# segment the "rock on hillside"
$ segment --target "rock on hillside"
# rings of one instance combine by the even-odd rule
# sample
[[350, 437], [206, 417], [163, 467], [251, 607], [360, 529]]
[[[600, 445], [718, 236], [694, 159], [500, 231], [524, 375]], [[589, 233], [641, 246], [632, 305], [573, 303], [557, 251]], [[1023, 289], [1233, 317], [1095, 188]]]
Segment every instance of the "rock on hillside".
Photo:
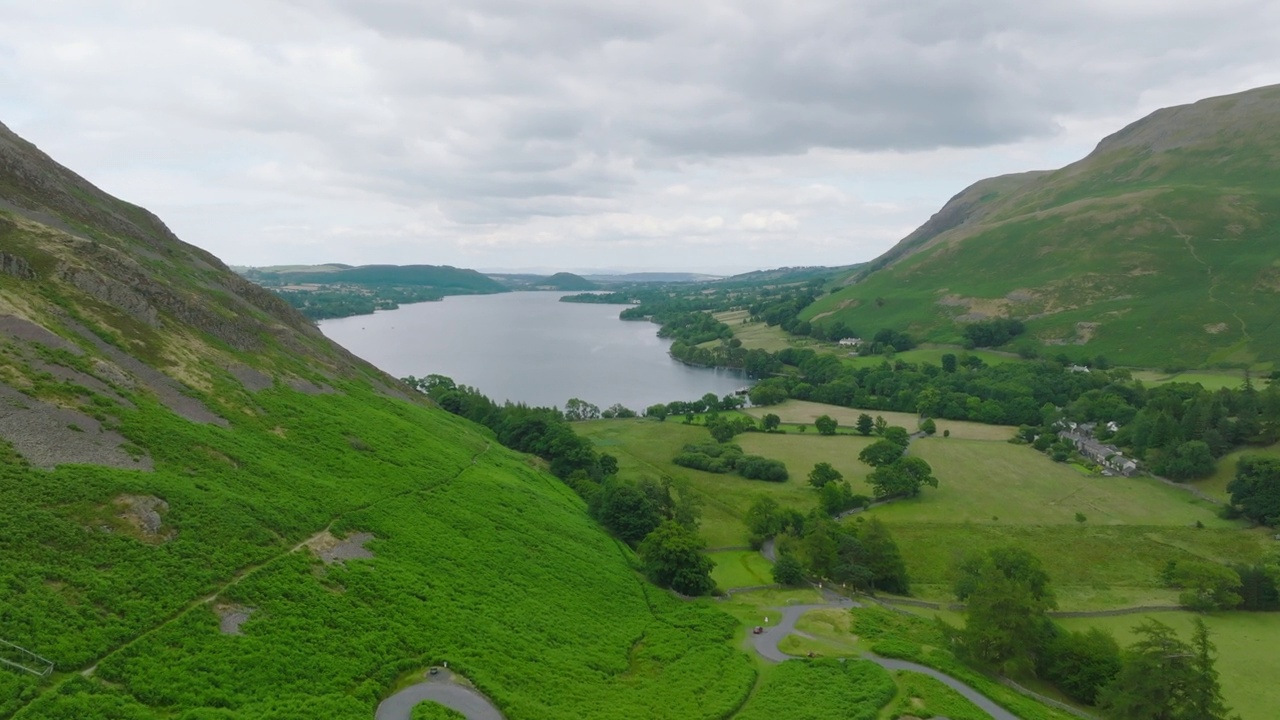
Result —
[[[221, 424], [234, 407], [211, 407], [205, 396], [223, 378], [245, 377], [245, 362], [256, 364], [256, 377], [295, 383], [305, 378], [322, 385], [335, 379], [363, 379], [390, 393], [406, 395], [398, 383], [326, 340], [314, 325], [275, 295], [233, 273], [216, 257], [177, 238], [158, 218], [146, 210], [109, 196], [0, 124], [0, 346], [6, 350], [6, 362], [0, 362], [0, 389], [9, 393], [0, 432], [40, 466], [95, 460], [124, 467], [146, 464], [141, 456], [118, 449], [123, 440], [91, 419], [67, 420], [88, 411], [90, 389], [114, 394], [143, 389], [179, 415], [197, 422]], [[80, 393], [46, 382], [49, 375], [87, 391]], [[49, 432], [31, 433], [38, 424]]]
[[1280, 249], [1276, 230], [1280, 215], [1280, 188], [1274, 181], [1280, 157], [1280, 85], [1156, 111], [1101, 141], [1089, 156], [1060, 170], [999, 177], [978, 182], [952, 199], [938, 214], [862, 271], [849, 275], [847, 288], [816, 303], [808, 312], [826, 322], [842, 321], [866, 336], [882, 328], [908, 330], [927, 341], [960, 342], [963, 323], [990, 317], [1012, 316], [1026, 320], [1033, 338], [1021, 341], [1034, 350], [1083, 358], [1103, 354], [1113, 361], [1151, 367], [1228, 364], [1267, 368], [1280, 358], [1280, 338], [1273, 311], [1280, 294]]

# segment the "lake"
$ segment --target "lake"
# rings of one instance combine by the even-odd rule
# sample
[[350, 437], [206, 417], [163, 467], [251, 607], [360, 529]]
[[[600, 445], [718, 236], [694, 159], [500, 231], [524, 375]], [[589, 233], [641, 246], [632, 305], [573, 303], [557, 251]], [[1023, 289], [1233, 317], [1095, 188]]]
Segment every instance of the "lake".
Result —
[[320, 321], [319, 327], [326, 336], [395, 377], [445, 375], [459, 383], [473, 386], [494, 400], [561, 407], [574, 396], [605, 408], [617, 402], [638, 412], [655, 403], [696, 399], [709, 392], [722, 397], [749, 383], [740, 372], [689, 367], [668, 357], [669, 341], [657, 337], [658, 325], [641, 321], [620, 321], [618, 315], [626, 306], [558, 302], [565, 292], [515, 292], [491, 295], [452, 296], [438, 302], [419, 303], [369, 315]]

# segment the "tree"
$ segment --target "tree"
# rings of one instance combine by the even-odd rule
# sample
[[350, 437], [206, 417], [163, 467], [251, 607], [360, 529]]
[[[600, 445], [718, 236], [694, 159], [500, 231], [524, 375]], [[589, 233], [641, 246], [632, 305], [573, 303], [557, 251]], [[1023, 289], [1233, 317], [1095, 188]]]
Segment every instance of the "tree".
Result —
[[1013, 545], [1005, 545], [993, 548], [984, 553], [969, 553], [959, 562], [954, 571], [953, 591], [958, 601], [965, 602], [977, 587], [980, 574], [986, 565], [994, 565], [1002, 574], [1027, 586], [1035, 599], [1055, 603], [1050, 586], [1050, 579], [1039, 558], [1023, 548]]
[[949, 353], [944, 353], [941, 358], [941, 366], [944, 373], [955, 373], [957, 369], [957, 358], [955, 354]]
[[715, 588], [710, 573], [715, 563], [703, 553], [704, 543], [697, 535], [674, 521], [666, 520], [641, 541], [638, 551], [647, 576], [656, 584], [673, 589], [680, 593], [693, 596], [706, 594]]
[[935, 421], [931, 418], [926, 418], [920, 425], [920, 430], [930, 436], [936, 434], [937, 428]]
[[825, 462], [821, 462], [816, 464], [808, 475], [809, 483], [817, 489], [821, 489], [829, 483], [843, 480], [843, 475], [829, 463]]
[[880, 436], [884, 439], [899, 445], [905, 449], [909, 445], [910, 439], [910, 435], [906, 428], [899, 426], [887, 426], [880, 431]]
[[707, 426], [713, 439], [719, 443], [725, 443], [731, 440], [736, 434], [736, 429], [734, 425], [722, 419], [718, 419]]
[[882, 435], [888, 425], [887, 421], [881, 416], [877, 415], [873, 421], [873, 434], [878, 435]]
[[601, 417], [606, 418], [619, 418], [617, 419], [633, 418], [637, 416], [636, 412], [626, 407], [620, 403], [616, 403], [608, 408], [601, 412]]
[[858, 433], [863, 436], [870, 436], [874, 428], [874, 421], [872, 417], [865, 413], [861, 413], [857, 419], [855, 427]]
[[938, 479], [932, 475], [932, 468], [924, 459], [914, 456], [901, 456], [891, 464], [876, 468], [867, 478], [877, 497], [916, 497], [924, 485], [937, 488]]
[[1179, 598], [1179, 602], [1189, 609], [1202, 612], [1206, 611], [1232, 609], [1241, 604], [1241, 579], [1237, 572], [1231, 568], [1209, 562], [1192, 561], [1178, 563], [1173, 573], [1173, 585], [1184, 589]]
[[824, 414], [815, 420], [814, 425], [820, 434], [829, 436], [835, 434], [839, 423], [834, 418]]
[[1238, 460], [1236, 476], [1227, 486], [1233, 505], [1239, 508], [1243, 516], [1255, 522], [1273, 526], [1280, 523], [1280, 458], [1245, 455]]
[[1184, 643], [1168, 625], [1149, 619], [1133, 629], [1139, 639], [1122, 653], [1122, 663], [1119, 673], [1099, 694], [1099, 707], [1110, 717], [1121, 720], [1226, 720], [1230, 711], [1223, 703], [1215, 664], [1214, 649], [1203, 621], [1196, 617], [1192, 644]]
[[777, 429], [780, 425], [781, 419], [777, 414], [771, 413], [763, 415], [762, 422], [763, 429], [767, 431], [772, 431]]
[[881, 439], [864, 448], [859, 454], [859, 459], [864, 463], [873, 467], [877, 468], [889, 465], [903, 456], [904, 447], [888, 440]]
[[905, 594], [910, 593], [910, 583], [905, 564], [898, 547], [887, 525], [873, 516], [869, 521], [862, 523], [857, 536], [866, 555], [866, 565], [871, 575], [872, 589], [878, 589], [888, 593]]
[[1115, 678], [1121, 667], [1120, 648], [1112, 635], [1097, 628], [1093, 628], [1086, 632], [1072, 631], [1059, 633], [1048, 646], [1044, 677], [1071, 697], [1087, 704], [1094, 704], [1101, 689]]
[[869, 499], [864, 496], [854, 495], [848, 482], [842, 480], [827, 483], [819, 489], [819, 504], [823, 511], [829, 515], [836, 515], [864, 503]]
[[601, 415], [599, 407], [595, 405], [577, 398], [570, 398], [565, 405], [564, 415], [567, 420], [571, 421], [579, 421], [599, 419]]
[[646, 417], [655, 417], [660, 421], [664, 421], [668, 415], [668, 408], [666, 404], [659, 403], [659, 404], [652, 405], [646, 409], [645, 414]]
[[1004, 547], [966, 558], [959, 571], [957, 595], [967, 600], [965, 629], [961, 631], [962, 653], [970, 659], [1010, 674], [1026, 672], [1035, 667], [1038, 654], [1052, 632], [1052, 624], [1045, 613], [1057, 606], [1048, 585], [1048, 577], [1040, 566], [1039, 560], [1020, 548]]
[[639, 542], [662, 522], [662, 514], [651, 498], [639, 488], [632, 484], [618, 481], [606, 481], [596, 495], [593, 515], [609, 530], [622, 540], [633, 545]]
[[1153, 469], [1159, 474], [1178, 480], [1205, 477], [1214, 471], [1214, 461], [1209, 445], [1200, 439], [1176, 444], [1169, 450], [1163, 453], [1159, 461]]
[[798, 586], [804, 584], [804, 570], [802, 564], [793, 554], [787, 553], [780, 556], [772, 570], [773, 582], [786, 586]]

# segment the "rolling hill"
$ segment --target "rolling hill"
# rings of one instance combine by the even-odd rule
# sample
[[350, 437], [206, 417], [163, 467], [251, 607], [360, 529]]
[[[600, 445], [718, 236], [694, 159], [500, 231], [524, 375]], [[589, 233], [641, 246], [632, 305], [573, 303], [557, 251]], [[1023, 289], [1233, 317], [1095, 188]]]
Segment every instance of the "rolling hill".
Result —
[[631, 553], [593, 523], [578, 496], [528, 458], [500, 447], [487, 430], [430, 406], [416, 393], [326, 340], [306, 319], [276, 296], [238, 276], [210, 254], [180, 241], [153, 214], [105, 194], [0, 125], [0, 553], [0, 661], [0, 676], [0, 719], [370, 719], [380, 698], [415, 672], [444, 660], [490, 697], [510, 720], [557, 718], [723, 718], [746, 701], [757, 671], [732, 641], [739, 622], [709, 605], [684, 603], [640, 580]]
[[259, 268], [244, 268], [241, 273], [253, 281], [272, 285], [309, 284], [426, 287], [438, 290], [445, 294], [476, 294], [505, 292], [506, 288], [500, 283], [474, 270], [445, 266], [423, 265], [378, 265], [350, 266], [338, 264], [313, 266], [279, 266]]
[[1280, 164], [1280, 85], [1157, 111], [1101, 141], [1089, 156], [1060, 170], [1012, 175], [980, 181], [952, 198], [935, 216], [885, 254], [847, 277], [846, 287], [810, 306], [804, 317], [819, 322], [841, 320], [865, 336], [890, 327], [936, 342], [959, 343], [964, 323], [995, 317], [1024, 318], [1038, 352], [1082, 358], [1103, 355], [1113, 362], [1146, 367], [1240, 366], [1267, 369], [1280, 360], [1280, 333], [1274, 309], [1280, 298], [1280, 190], [1275, 173]]

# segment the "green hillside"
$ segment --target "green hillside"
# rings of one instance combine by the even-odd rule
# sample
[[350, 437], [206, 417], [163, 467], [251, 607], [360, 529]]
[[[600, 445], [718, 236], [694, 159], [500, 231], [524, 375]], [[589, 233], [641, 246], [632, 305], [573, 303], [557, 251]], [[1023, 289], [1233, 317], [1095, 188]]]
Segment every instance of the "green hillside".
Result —
[[488, 695], [511, 720], [555, 718], [722, 718], [745, 702], [757, 672], [733, 641], [739, 622], [706, 603], [685, 603], [639, 579], [631, 552], [598, 529], [575, 494], [529, 459], [498, 446], [487, 430], [425, 404], [417, 394], [331, 343], [281, 299], [233, 274], [213, 256], [178, 240], [150, 213], [107, 196], [0, 126], [0, 498], [0, 641], [0, 658], [53, 674], [43, 677], [0, 662], [0, 718], [110, 720], [370, 719], [379, 700], [413, 671], [444, 661]]
[[557, 290], [576, 291], [585, 291], [598, 289], [599, 285], [573, 273], [564, 272], [560, 272], [552, 275], [545, 280], [541, 285]]
[[810, 306], [804, 318], [821, 323], [841, 320], [865, 336], [884, 328], [907, 330], [923, 340], [960, 343], [964, 323], [995, 317], [1023, 318], [1039, 351], [1082, 358], [1103, 355], [1112, 361], [1147, 367], [1231, 365], [1268, 368], [1280, 358], [1280, 333], [1274, 309], [1280, 297], [1280, 192], [1273, 172], [1280, 158], [1280, 85], [1159, 111], [1102, 141], [1090, 156], [1061, 170], [983, 180], [955, 197], [931, 220], [889, 252], [847, 280], [848, 286]]
[[450, 266], [416, 265], [370, 265], [353, 267], [340, 265], [286, 266], [270, 268], [249, 268], [244, 275], [255, 281], [267, 284], [344, 284], [374, 286], [430, 287], [448, 294], [488, 293], [506, 292], [506, 288], [500, 283], [474, 270], [457, 268]]

